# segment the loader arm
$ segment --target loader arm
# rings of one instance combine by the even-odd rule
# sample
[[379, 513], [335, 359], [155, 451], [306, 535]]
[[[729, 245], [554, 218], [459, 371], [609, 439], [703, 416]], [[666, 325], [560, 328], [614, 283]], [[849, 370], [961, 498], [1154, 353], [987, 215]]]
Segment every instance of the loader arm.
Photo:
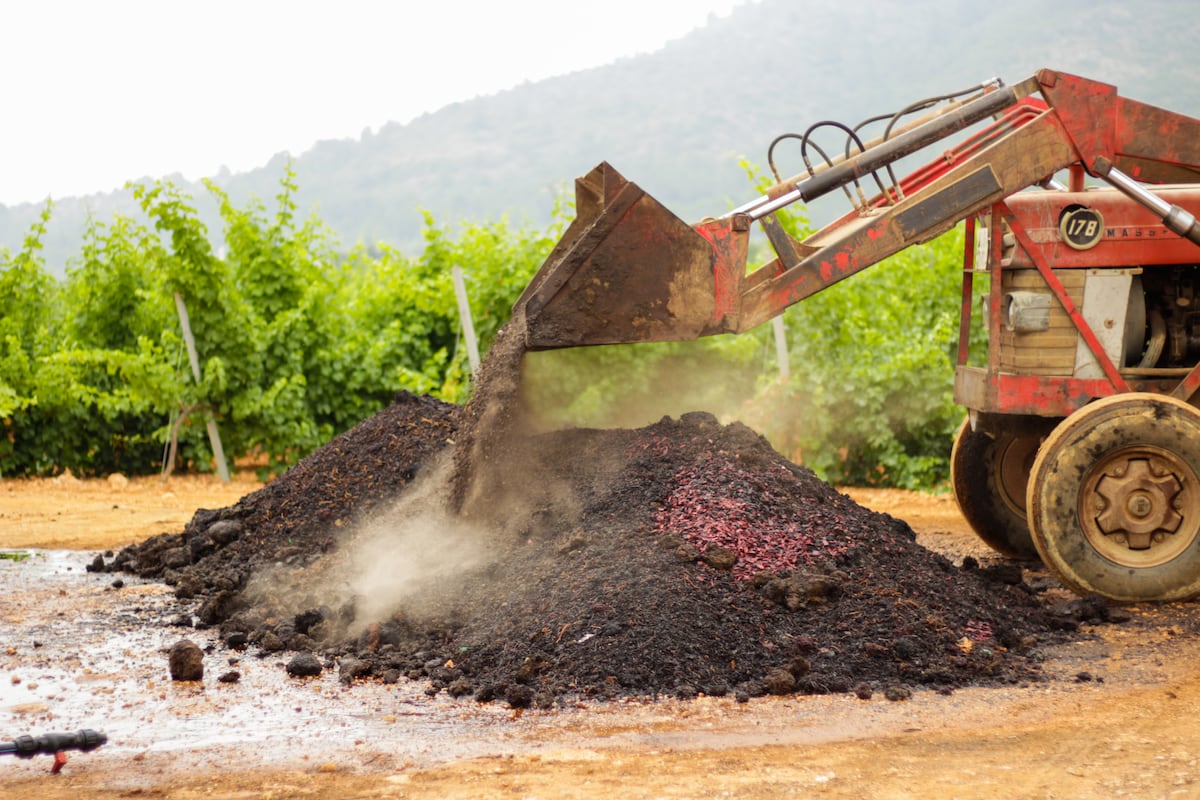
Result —
[[[1200, 183], [1200, 121], [1119, 96], [1112, 85], [1046, 69], [1013, 86], [986, 85], [976, 94], [890, 131], [888, 135], [770, 187], [763, 195], [718, 218], [688, 225], [605, 162], [576, 182], [577, 217], [515, 305], [513, 317], [525, 326], [526, 347], [533, 350], [590, 345], [693, 339], [709, 334], [745, 332], [783, 312], [786, 308], [912, 245], [933, 239], [975, 213], [1015, 193], [1040, 184], [1072, 165], [1105, 179], [1160, 215], [1172, 231], [1200, 245], [1200, 227], [1192, 216], [1140, 189], [1140, 182]], [[787, 235], [774, 218], [778, 209], [860, 183], [869, 177], [880, 190], [847, 214], [800, 241]], [[885, 180], [880, 176], [898, 160], [926, 149], [960, 131], [989, 120], [984, 128], [900, 180]], [[762, 226], [777, 256], [748, 273], [749, 238], [755, 222]]]

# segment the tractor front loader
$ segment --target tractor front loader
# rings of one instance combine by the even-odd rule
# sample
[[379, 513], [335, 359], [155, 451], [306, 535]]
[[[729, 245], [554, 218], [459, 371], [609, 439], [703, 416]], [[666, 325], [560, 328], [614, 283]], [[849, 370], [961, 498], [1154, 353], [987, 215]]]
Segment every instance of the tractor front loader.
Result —
[[[952, 479], [958, 503], [973, 528], [991, 547], [1014, 557], [1039, 557], [1069, 588], [1121, 601], [1176, 600], [1200, 594], [1200, 412], [1194, 403], [1200, 371], [1200, 120], [1119, 96], [1114, 86], [1046, 69], [1013, 86], [994, 80], [964, 92], [913, 104], [886, 121], [884, 134], [863, 142], [860, 129], [833, 124], [848, 135], [845, 151], [828, 155], [813, 143], [810, 130], [799, 138], [806, 169], [731, 212], [688, 225], [604, 162], [576, 182], [577, 216], [513, 309], [529, 350], [674, 340], [749, 331], [792, 305], [900, 251], [966, 222], [961, 323], [954, 397], [969, 412], [952, 450]], [[854, 206], [846, 214], [800, 241], [785, 232], [775, 212], [841, 190]], [[967, 364], [978, 273], [991, 278], [982, 295], [989, 347], [986, 366]], [[748, 270], [750, 235], [757, 223], [776, 257]], [[928, 163], [897, 178], [898, 161], [911, 157]], [[935, 158], [919, 155], [938, 145]]]

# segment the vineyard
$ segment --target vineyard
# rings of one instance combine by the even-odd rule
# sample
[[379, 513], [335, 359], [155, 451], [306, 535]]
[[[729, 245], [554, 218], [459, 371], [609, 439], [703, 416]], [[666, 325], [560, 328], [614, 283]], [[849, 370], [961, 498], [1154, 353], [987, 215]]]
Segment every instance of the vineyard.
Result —
[[[199, 220], [192, 200], [167, 181], [129, 187], [145, 216], [92, 220], [63, 281], [52, 277], [41, 257], [41, 243], [54, 209], [48, 203], [15, 254], [0, 248], [0, 476], [142, 474], [166, 470], [210, 471], [217, 467], [208, 427], [215, 423], [226, 457], [277, 474], [333, 437], [382, 409], [402, 390], [458, 404], [471, 392], [471, 372], [451, 275], [453, 266], [463, 269], [475, 329], [484, 352], [512, 306], [565, 227], [570, 209], [562, 206], [547, 227], [517, 226], [504, 219], [446, 230], [426, 213], [421, 255], [411, 257], [382, 244], [344, 248], [317, 216], [298, 218], [295, 175], [287, 167], [272, 209], [257, 200], [239, 209], [214, 184], [206, 185], [220, 206], [223, 231], [214, 238]], [[656, 415], [700, 409], [743, 420], [766, 435], [777, 449], [835, 483], [929, 487], [946, 480], [950, 440], [961, 415], [951, 398], [963, 235], [957, 230], [790, 309], [785, 317], [790, 375], [782, 379], [770, 326], [747, 336], [688, 342], [529, 354], [525, 365], [527, 402], [548, 423], [606, 427], [652, 421]], [[193, 335], [198, 379], [194, 377], [181, 323], [185, 312]]]

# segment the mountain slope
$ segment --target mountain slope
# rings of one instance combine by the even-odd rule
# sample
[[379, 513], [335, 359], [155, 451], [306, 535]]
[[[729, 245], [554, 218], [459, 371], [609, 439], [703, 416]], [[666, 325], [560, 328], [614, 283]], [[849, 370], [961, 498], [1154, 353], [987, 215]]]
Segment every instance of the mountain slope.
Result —
[[[387, 241], [411, 253], [420, 246], [421, 209], [430, 211], [439, 224], [510, 217], [537, 222], [547, 219], [557, 194], [570, 191], [571, 180], [605, 159], [689, 221], [718, 212], [753, 196], [738, 157], [766, 166], [766, 146], [779, 132], [802, 132], [816, 120], [833, 119], [848, 123], [998, 75], [1014, 83], [1046, 65], [1116, 84], [1125, 95], [1200, 117], [1200, 86], [1194, 79], [1200, 55], [1191, 44], [1196, 25], [1180, 21], [1178, 2], [1153, 0], [1136, 4], [1106, 0], [1049, 5], [1026, 0], [991, 5], [949, 0], [845, 4], [836, 0], [763, 0], [749, 3], [652, 53], [458, 103], [404, 124], [389, 124], [356, 140], [323, 141], [295, 159], [301, 208], [315, 209], [346, 243]], [[89, 209], [100, 220], [134, 210], [127, 192], [58, 201], [46, 248], [47, 262], [58, 272], [77, 247]], [[216, 178], [239, 203], [251, 194], [269, 200], [276, 194], [283, 155], [261, 169]], [[16, 248], [39, 206], [0, 207], [0, 246]], [[802, 167], [796, 148], [780, 147], [779, 158], [787, 174]], [[205, 218], [216, 228], [215, 213], [203, 202]], [[410, 76], [397, 76], [397, 92]]]

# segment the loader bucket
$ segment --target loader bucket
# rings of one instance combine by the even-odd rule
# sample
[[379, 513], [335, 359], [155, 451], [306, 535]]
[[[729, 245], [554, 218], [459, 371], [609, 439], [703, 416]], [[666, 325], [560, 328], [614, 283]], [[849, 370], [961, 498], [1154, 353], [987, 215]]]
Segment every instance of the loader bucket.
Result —
[[591, 345], [698, 339], [714, 314], [713, 248], [705, 238], [605, 162], [575, 182], [577, 216], [514, 306], [514, 320], [525, 319], [527, 349], [538, 350]]

